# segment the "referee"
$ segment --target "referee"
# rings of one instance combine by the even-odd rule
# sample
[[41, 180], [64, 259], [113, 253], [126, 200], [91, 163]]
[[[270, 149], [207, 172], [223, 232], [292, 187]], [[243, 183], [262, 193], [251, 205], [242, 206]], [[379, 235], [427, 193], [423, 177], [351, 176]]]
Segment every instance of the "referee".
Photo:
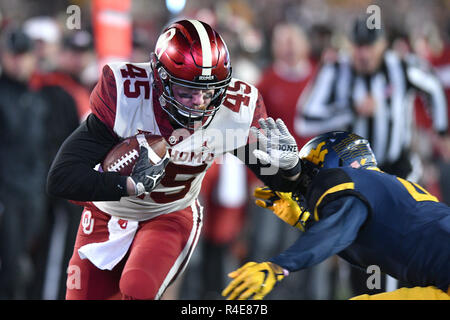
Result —
[[296, 115], [295, 128], [296, 133], [301, 136], [314, 136], [324, 132], [335, 130], [348, 130], [367, 138], [377, 158], [381, 170], [416, 182], [420, 177], [421, 165], [410, 153], [413, 119], [413, 99], [416, 92], [424, 93], [428, 102], [427, 107], [432, 118], [434, 130], [442, 136], [447, 133], [447, 104], [444, 91], [438, 79], [423, 61], [413, 55], [403, 59], [387, 48], [387, 43], [383, 29], [369, 29], [366, 24], [366, 18], [355, 20], [350, 37], [352, 44], [352, 56], [342, 56], [334, 63], [323, 64], [312, 85], [302, 110]]

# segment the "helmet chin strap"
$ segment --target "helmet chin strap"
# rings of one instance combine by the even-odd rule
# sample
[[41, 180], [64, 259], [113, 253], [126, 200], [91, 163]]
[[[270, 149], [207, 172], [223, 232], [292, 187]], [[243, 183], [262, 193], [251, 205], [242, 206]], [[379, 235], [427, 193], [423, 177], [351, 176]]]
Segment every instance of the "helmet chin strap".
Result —
[[[204, 115], [197, 117], [192, 117], [188, 115], [184, 115], [165, 98], [162, 93], [159, 98], [159, 101], [162, 108], [169, 116], [172, 121], [178, 126], [185, 128], [189, 130], [195, 130], [201, 128], [205, 128], [209, 125], [213, 118], [214, 114], [207, 117], [206, 121], [204, 122], [205, 117]], [[175, 112], [182, 117], [186, 118], [186, 122], [182, 121], [176, 117], [174, 112], [171, 112], [170, 107], [174, 108]], [[202, 124], [196, 128], [195, 126], [195, 122], [199, 122]], [[197, 120], [199, 121], [193, 120], [197, 118], [201, 120]]]
[[170, 111], [168, 107], [168, 103], [169, 104], [162, 94], [161, 94], [159, 98], [159, 102], [161, 106], [162, 109], [169, 115], [169, 119], [173, 126], [175, 123], [175, 125], [180, 127], [187, 128], [185, 124], [184, 124], [175, 117]]

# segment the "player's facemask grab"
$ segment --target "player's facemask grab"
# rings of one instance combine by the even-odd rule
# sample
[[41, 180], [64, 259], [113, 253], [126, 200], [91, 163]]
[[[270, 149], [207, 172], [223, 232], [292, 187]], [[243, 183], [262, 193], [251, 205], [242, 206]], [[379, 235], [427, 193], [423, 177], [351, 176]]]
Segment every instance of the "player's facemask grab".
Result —
[[[162, 108], [177, 125], [192, 130], [205, 127], [209, 124], [219, 109], [225, 97], [227, 87], [231, 80], [231, 67], [228, 50], [220, 35], [207, 24], [196, 20], [181, 20], [167, 27], [158, 40], [154, 52], [151, 56], [151, 63], [155, 86], [159, 95], [159, 101]], [[193, 101], [189, 102], [187, 98], [182, 100], [177, 93], [180, 89], [185, 96], [202, 95], [203, 104], [197, 104]]]
[[297, 181], [297, 186], [295, 192], [281, 192], [272, 190], [267, 187], [259, 188], [255, 189], [254, 195], [258, 206], [271, 210], [274, 214], [285, 222], [303, 231], [305, 231], [312, 222], [311, 215], [305, 208], [305, 198], [311, 182], [315, 175], [323, 168], [329, 168], [348, 167], [359, 168], [376, 167], [377, 163], [374, 155], [367, 140], [355, 134], [341, 131], [336, 131], [320, 135], [306, 143], [299, 153], [302, 168], [300, 176]]
[[310, 223], [312, 223], [311, 215], [306, 209], [305, 198], [311, 181], [321, 168], [329, 168], [348, 167], [359, 168], [376, 167], [377, 163], [374, 155], [367, 140], [355, 134], [341, 131], [336, 131], [320, 135], [306, 143], [299, 153], [294, 156], [300, 159], [301, 173], [297, 181], [297, 185], [294, 192], [283, 192], [272, 190], [269, 187], [255, 188], [254, 195], [256, 199], [255, 203], [260, 207], [269, 209], [278, 217], [288, 224], [301, 230], [305, 231]]

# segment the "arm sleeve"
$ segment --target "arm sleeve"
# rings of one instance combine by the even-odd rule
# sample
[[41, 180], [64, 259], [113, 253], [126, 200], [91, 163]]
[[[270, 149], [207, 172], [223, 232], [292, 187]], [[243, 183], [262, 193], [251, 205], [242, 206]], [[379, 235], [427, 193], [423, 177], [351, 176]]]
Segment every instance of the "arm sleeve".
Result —
[[345, 196], [329, 203], [321, 209], [323, 215], [328, 217], [311, 226], [305, 233], [302, 233], [295, 243], [285, 251], [269, 260], [292, 272], [307, 268], [313, 266], [338, 253], [351, 245], [356, 238], [360, 228], [368, 216], [368, 209], [364, 203], [356, 197], [352, 196]]
[[47, 177], [47, 191], [50, 195], [76, 201], [111, 201], [118, 200], [123, 196], [127, 196], [126, 185], [126, 177], [121, 176], [117, 173], [111, 172], [98, 172], [93, 168], [102, 161], [111, 148], [120, 141], [95, 115], [91, 114], [64, 142], [58, 152], [52, 164]]
[[267, 118], [267, 113], [265, 104], [262, 96], [260, 92], [258, 90], [258, 98], [257, 98], [255, 110], [253, 116], [252, 123], [251, 125], [256, 127], [259, 128], [259, 125], [258, 120], [262, 118]]
[[438, 78], [430, 68], [424, 65], [424, 63], [420, 64], [416, 58], [411, 58], [407, 60], [406, 67], [406, 73], [407, 79], [410, 85], [426, 96], [428, 103], [433, 123], [434, 130], [439, 133], [442, 134], [446, 133], [448, 128], [447, 105], [445, 93], [443, 88]]
[[348, 99], [340, 96], [337, 92], [343, 91], [340, 88], [349, 84], [350, 78], [350, 69], [344, 64], [330, 63], [324, 65], [320, 70], [311, 86], [303, 94], [307, 96], [301, 113], [297, 114], [294, 123], [295, 133], [303, 137], [307, 137], [314, 136], [321, 133], [341, 129], [345, 129], [351, 122], [353, 118], [353, 112], [349, 105]]

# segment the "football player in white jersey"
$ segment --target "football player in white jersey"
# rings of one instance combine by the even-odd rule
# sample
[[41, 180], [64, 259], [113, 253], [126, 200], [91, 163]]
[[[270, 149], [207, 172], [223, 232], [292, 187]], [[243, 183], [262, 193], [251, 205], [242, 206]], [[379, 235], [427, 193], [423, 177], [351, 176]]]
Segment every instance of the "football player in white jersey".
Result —
[[[228, 152], [240, 157], [263, 182], [275, 189], [288, 189], [300, 170], [295, 140], [280, 120], [267, 119], [263, 100], [254, 86], [231, 77], [231, 65], [227, 48], [220, 35], [207, 24], [197, 20], [182, 20], [169, 25], [160, 36], [148, 63], [112, 63], [104, 66], [100, 80], [91, 94], [91, 115], [62, 145], [49, 171], [47, 187], [49, 194], [74, 201], [84, 206], [73, 254], [69, 264], [66, 299], [159, 299], [166, 289], [184, 270], [198, 241], [202, 224], [202, 208], [197, 199], [203, 178], [215, 157]], [[122, 176], [115, 172], [104, 172], [97, 166], [111, 149], [123, 139], [144, 132], [163, 136], [168, 141], [170, 157], [153, 166], [148, 164], [147, 150], [144, 146], [130, 177]], [[271, 148], [273, 138], [280, 149]], [[258, 137], [252, 140], [250, 131]], [[275, 161], [276, 168], [268, 164]]]

